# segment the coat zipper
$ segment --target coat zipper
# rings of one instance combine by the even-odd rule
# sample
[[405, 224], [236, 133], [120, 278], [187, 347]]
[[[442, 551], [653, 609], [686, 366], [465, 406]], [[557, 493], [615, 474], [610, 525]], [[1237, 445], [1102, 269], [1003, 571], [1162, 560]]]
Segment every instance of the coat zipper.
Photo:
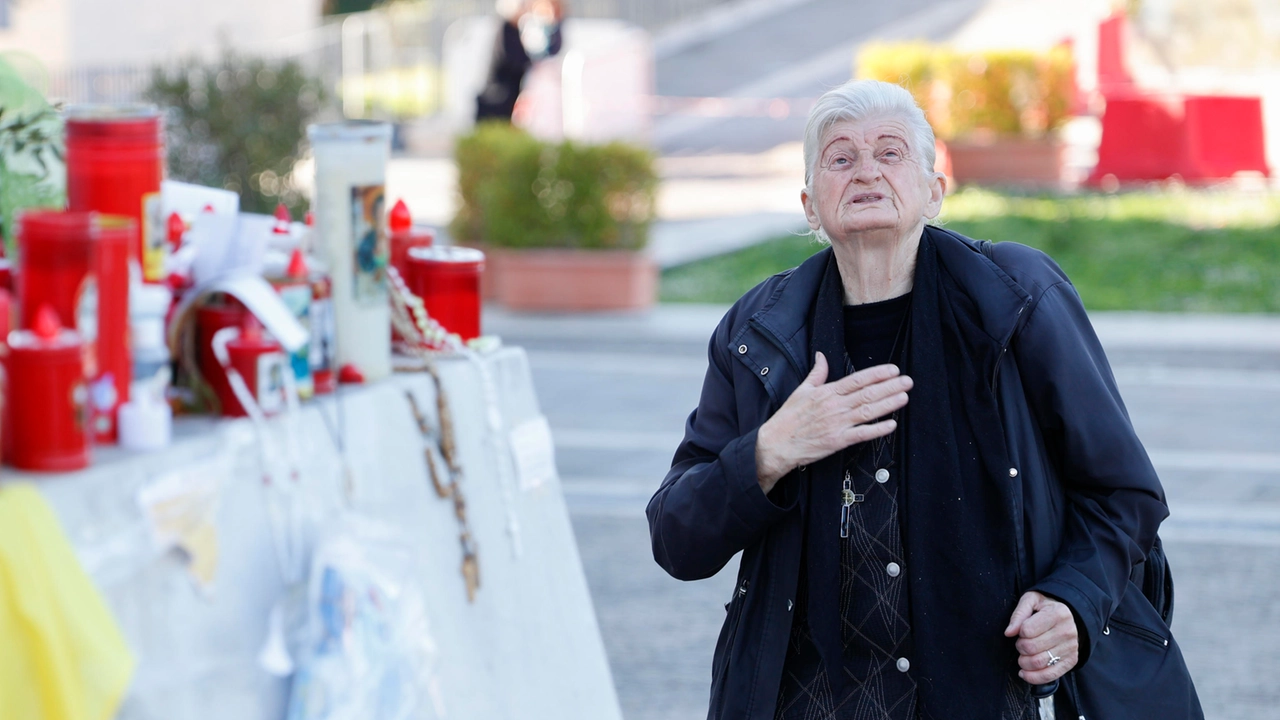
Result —
[[[1112, 618], [1109, 623], [1109, 626], [1114, 626], [1118, 629], [1132, 635], [1148, 641], [1160, 647], [1167, 647], [1169, 643], [1167, 638], [1156, 632], [1127, 621]], [[1104, 628], [1104, 634], [1108, 634], [1108, 628]]]
[[[1000, 406], [1000, 400], [997, 390], [997, 383], [1001, 366], [1013, 338], [1018, 332], [1018, 321], [1023, 313], [1031, 304], [1031, 300], [1027, 299], [1015, 314], [1015, 324], [1013, 329], [1002, 345], [993, 370], [990, 389], [995, 397], [995, 402]], [[1025, 558], [1023, 549], [1025, 537], [1020, 523], [1015, 530], [1018, 544], [1018, 562], [1015, 568], [1015, 587], [1019, 596], [1024, 592], [1026, 585], [1024, 574]], [[1015, 517], [1020, 517], [1026, 512], [1020, 503], [1015, 510]], [[1008, 455], [1009, 451], [1007, 436], [1002, 443], [1005, 447], [1006, 460], [1013, 461]], [[1002, 421], [1001, 430], [1002, 434], [1004, 430]]]
[[1023, 313], [1031, 304], [1031, 300], [1027, 299], [1024, 303], [1018, 310], [1015, 316], [1015, 328], [1001, 346], [1000, 353], [995, 364], [991, 381], [991, 388], [993, 392], [995, 391], [1001, 367], [1009, 346], [1018, 331], [1017, 323]]

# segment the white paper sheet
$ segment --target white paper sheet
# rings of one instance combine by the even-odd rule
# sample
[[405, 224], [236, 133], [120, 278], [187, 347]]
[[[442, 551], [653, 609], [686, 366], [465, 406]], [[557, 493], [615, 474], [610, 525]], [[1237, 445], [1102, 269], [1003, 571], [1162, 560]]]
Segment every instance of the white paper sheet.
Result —
[[557, 473], [554, 454], [554, 444], [549, 424], [543, 415], [522, 423], [510, 432], [509, 441], [515, 464], [521, 490], [528, 491], [538, 488], [555, 478]]

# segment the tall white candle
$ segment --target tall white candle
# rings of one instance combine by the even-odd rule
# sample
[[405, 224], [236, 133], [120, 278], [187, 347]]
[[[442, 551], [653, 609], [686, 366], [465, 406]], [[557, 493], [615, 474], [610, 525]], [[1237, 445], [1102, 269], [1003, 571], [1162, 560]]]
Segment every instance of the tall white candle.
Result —
[[350, 363], [359, 368], [367, 380], [376, 380], [390, 374], [390, 317], [385, 272], [389, 258], [389, 242], [385, 225], [385, 180], [390, 151], [391, 125], [372, 121], [348, 121], [340, 123], [310, 125], [307, 130], [315, 160], [315, 186], [314, 207], [319, 253], [332, 274], [332, 299], [336, 333], [336, 358], [339, 366]]

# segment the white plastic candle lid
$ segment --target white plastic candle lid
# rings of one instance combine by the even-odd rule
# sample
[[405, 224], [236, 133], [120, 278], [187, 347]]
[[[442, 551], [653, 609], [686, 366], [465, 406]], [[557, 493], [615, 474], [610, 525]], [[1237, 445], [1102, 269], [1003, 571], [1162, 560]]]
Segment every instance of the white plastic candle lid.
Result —
[[11, 330], [6, 342], [13, 351], [18, 352], [33, 349], [79, 349], [82, 344], [81, 335], [74, 330], [65, 328], [60, 328], [56, 337], [45, 339], [41, 338], [33, 330]]
[[485, 257], [484, 253], [478, 249], [455, 246], [432, 246], [430, 247], [417, 247], [408, 249], [408, 257], [412, 260], [417, 260], [429, 263], [468, 264], [483, 264]]
[[308, 140], [312, 143], [337, 142], [351, 142], [390, 141], [392, 134], [392, 126], [388, 123], [369, 120], [348, 120], [343, 122], [335, 123], [313, 124], [308, 126], [307, 131]]
[[136, 450], [153, 450], [165, 447], [169, 444], [172, 433], [172, 410], [168, 404], [141, 397], [122, 404], [119, 409], [118, 416], [119, 442], [122, 448]]
[[125, 121], [150, 119], [161, 115], [157, 105], [145, 103], [126, 103], [124, 104], [88, 104], [70, 105], [64, 108], [64, 117], [70, 121], [87, 120], [99, 121], [110, 120]]

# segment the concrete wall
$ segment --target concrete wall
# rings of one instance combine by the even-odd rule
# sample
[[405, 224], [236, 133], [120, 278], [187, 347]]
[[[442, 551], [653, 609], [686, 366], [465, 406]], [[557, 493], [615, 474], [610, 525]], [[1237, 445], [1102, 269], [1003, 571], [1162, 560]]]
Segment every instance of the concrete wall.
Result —
[[71, 64], [78, 66], [137, 62], [192, 53], [214, 54], [222, 46], [246, 49], [265, 49], [274, 41], [314, 28], [319, 22], [319, 0], [219, 0], [213, 3], [194, 0], [70, 0], [75, 3], [71, 26]]
[[[389, 576], [422, 596], [421, 621], [398, 623], [395, 630], [418, 649], [418, 720], [623, 720], [559, 479], [553, 471], [534, 487], [523, 486], [508, 433], [541, 416], [525, 351], [507, 346], [472, 363], [460, 357], [437, 363], [452, 410], [470, 527], [479, 557], [481, 584], [473, 603], [467, 600], [454, 504], [431, 491], [422, 437], [404, 394], [411, 392], [432, 428], [440, 426], [434, 386], [425, 373], [409, 373], [342, 392], [343, 420], [336, 421], [347, 459], [341, 459], [322, 413], [334, 418], [333, 397], [305, 404], [296, 419], [297, 472], [292, 483], [263, 486], [258, 441], [281, 448], [292, 423], [275, 418], [257, 435], [248, 420], [179, 419], [172, 446], [149, 454], [97, 447], [91, 469], [36, 478], [7, 468], [0, 482], [34, 481], [57, 514], [84, 567], [107, 602], [139, 666], [117, 720], [281, 720], [289, 699], [289, 679], [269, 675], [260, 660], [273, 606], [293, 596], [282, 578], [300, 570], [305, 578], [317, 543], [339, 531], [350, 514], [384, 525], [410, 559], [411, 572]], [[144, 493], [190, 509], [216, 538], [216, 567], [208, 586], [195, 583], [187, 562], [191, 551], [175, 551], [138, 502]], [[299, 552], [282, 565], [275, 549], [288, 540]], [[344, 463], [350, 464], [351, 500], [343, 510]], [[283, 510], [274, 519], [269, 508], [279, 501]], [[377, 658], [386, 642], [370, 650]]]
[[62, 67], [68, 60], [70, 34], [70, 4], [76, 0], [23, 0], [15, 5], [10, 1], [9, 16], [9, 26], [0, 30], [0, 51], [25, 53], [33, 56], [47, 67]]
[[22, 50], [33, 54], [52, 71], [73, 67], [144, 64], [157, 59], [196, 54], [215, 55], [221, 47], [258, 51], [268, 50], [276, 41], [315, 28], [319, 23], [320, 0], [220, 0], [211, 3], [198, 0], [21, 0], [12, 10], [10, 28], [0, 31], [0, 50]]
[[1229, 71], [1253, 71], [1261, 68], [1280, 69], [1280, 4], [1273, 0], [1144, 0], [1134, 21], [1144, 38], [1153, 48], [1161, 62], [1177, 70], [1199, 67], [1209, 67]]

